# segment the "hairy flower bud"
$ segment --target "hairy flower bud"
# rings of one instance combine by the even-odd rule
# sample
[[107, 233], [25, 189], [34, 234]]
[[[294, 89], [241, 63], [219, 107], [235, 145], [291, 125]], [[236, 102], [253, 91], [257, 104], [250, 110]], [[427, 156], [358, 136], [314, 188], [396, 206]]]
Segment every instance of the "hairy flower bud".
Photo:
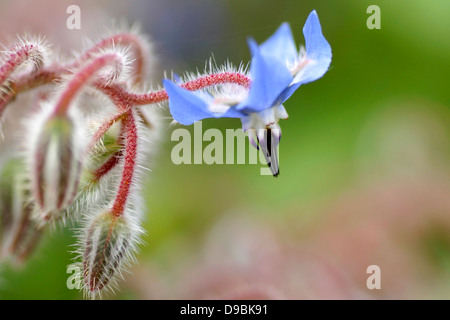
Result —
[[16, 263], [20, 264], [26, 261], [33, 252], [39, 242], [45, 228], [34, 219], [36, 207], [34, 202], [26, 201], [21, 203], [21, 205], [18, 209], [13, 227], [7, 248], [7, 253], [13, 257]]
[[5, 240], [10, 230], [13, 221], [14, 193], [14, 172], [15, 162], [10, 160], [0, 167], [0, 249], [4, 246]]
[[1, 173], [0, 180], [0, 228], [2, 255], [4, 257], [12, 258], [15, 263], [23, 263], [30, 255], [34, 250], [43, 231], [43, 229], [34, 218], [35, 208], [35, 202], [30, 198], [29, 183], [23, 174], [23, 164], [20, 160], [13, 158], [6, 163]]
[[34, 196], [42, 213], [41, 218], [48, 220], [54, 218], [59, 212], [67, 207], [73, 200], [77, 189], [81, 167], [78, 147], [76, 141], [76, 132], [75, 123], [67, 116], [51, 116], [42, 123], [40, 130], [37, 134], [32, 151], [31, 173]]
[[109, 212], [105, 212], [93, 219], [87, 230], [83, 251], [83, 276], [86, 289], [93, 298], [105, 287], [113, 282], [120, 273], [121, 267], [132, 254], [135, 234], [132, 226], [129, 220], [123, 216], [114, 216]]

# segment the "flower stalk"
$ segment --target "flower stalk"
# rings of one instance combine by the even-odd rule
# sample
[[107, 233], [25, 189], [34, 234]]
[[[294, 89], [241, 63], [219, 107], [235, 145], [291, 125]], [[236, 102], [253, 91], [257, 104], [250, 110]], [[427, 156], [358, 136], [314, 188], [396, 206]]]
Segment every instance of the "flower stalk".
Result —
[[112, 207], [111, 212], [114, 216], [119, 216], [123, 214], [130, 193], [130, 189], [132, 185], [136, 169], [137, 153], [138, 142], [137, 129], [134, 116], [132, 111], [129, 111], [123, 121], [124, 130], [126, 133], [124, 157], [124, 162], [121, 180], [119, 186], [116, 198]]

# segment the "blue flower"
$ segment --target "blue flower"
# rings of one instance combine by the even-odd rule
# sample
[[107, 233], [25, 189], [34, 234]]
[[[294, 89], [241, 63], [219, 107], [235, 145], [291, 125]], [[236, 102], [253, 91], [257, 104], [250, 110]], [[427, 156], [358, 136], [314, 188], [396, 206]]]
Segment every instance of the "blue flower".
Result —
[[248, 42], [252, 56], [251, 65], [248, 77], [252, 80], [249, 88], [230, 83], [218, 85], [194, 92], [187, 90], [167, 79], [163, 80], [164, 85], [169, 97], [169, 108], [174, 119], [181, 124], [190, 125], [197, 121], [207, 118], [241, 118], [243, 130], [248, 132], [250, 141], [254, 146], [261, 149], [275, 177], [279, 172], [276, 148], [281, 137], [281, 131], [278, 123], [279, 119], [286, 119], [288, 115], [282, 104], [287, 100], [300, 85], [316, 80], [325, 74], [331, 61], [331, 48], [323, 36], [317, 15], [314, 10], [309, 16], [303, 29], [306, 43], [306, 52], [301, 49], [297, 51], [290, 27], [287, 23], [282, 24], [278, 30], [269, 39], [259, 46], [252, 38]]
[[[256, 113], [264, 111], [273, 107], [281, 92], [286, 89], [293, 80], [292, 75], [282, 62], [262, 56], [258, 48], [254, 48], [250, 72], [250, 77], [252, 81], [250, 88], [244, 88], [236, 84], [231, 83], [218, 85], [213, 89], [198, 91], [190, 91], [183, 88], [168, 79], [164, 79], [163, 83], [169, 97], [169, 105], [171, 113], [175, 120], [180, 123], [186, 125], [190, 125], [197, 121], [207, 118], [220, 118], [224, 117], [235, 118], [243, 118]], [[226, 71], [233, 72], [232, 70]]]

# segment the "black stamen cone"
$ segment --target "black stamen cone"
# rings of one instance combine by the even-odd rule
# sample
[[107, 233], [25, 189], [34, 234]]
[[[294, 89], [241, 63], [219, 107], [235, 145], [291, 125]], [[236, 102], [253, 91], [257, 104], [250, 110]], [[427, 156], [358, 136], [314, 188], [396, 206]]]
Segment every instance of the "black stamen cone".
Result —
[[274, 177], [278, 177], [279, 173], [279, 168], [276, 149], [275, 144], [271, 143], [273, 138], [271, 129], [267, 129], [265, 133], [265, 141], [260, 141], [258, 138], [258, 144], [261, 148], [263, 152], [267, 162], [268, 166], [271, 170]]

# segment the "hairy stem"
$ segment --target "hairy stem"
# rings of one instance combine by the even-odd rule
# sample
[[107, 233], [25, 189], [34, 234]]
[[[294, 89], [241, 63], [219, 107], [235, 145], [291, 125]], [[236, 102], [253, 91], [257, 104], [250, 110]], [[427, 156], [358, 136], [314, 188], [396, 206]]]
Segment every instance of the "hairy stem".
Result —
[[86, 150], [88, 154], [96, 144], [116, 122], [122, 120], [127, 114], [129, 110], [129, 107], [128, 109], [124, 109], [120, 112], [112, 117], [101, 125], [94, 134]]
[[[119, 45], [130, 45], [133, 50], [135, 58], [133, 75], [134, 75], [133, 83], [137, 84], [143, 81], [145, 76], [145, 66], [147, 51], [145, 41], [136, 35], [128, 33], [122, 33], [103, 39], [92, 47], [70, 64], [64, 66], [60, 65], [55, 65], [30, 75], [24, 75], [16, 81], [9, 84], [9, 86], [0, 92], [0, 117], [6, 106], [18, 93], [32, 89], [42, 85], [48, 84], [59, 79], [64, 74], [69, 74], [71, 69], [78, 68], [85, 62], [91, 59], [97, 53], [110, 46]], [[14, 71], [13, 65], [20, 65], [17, 60], [21, 57], [24, 58], [28, 57], [25, 51], [30, 50], [32, 45], [22, 47], [23, 52], [19, 51], [11, 57], [11, 58], [0, 70], [0, 83], [4, 83], [9, 75]]]
[[32, 44], [31, 43], [15, 48], [10, 54], [9, 52], [9, 56], [5, 62], [0, 68], [0, 118], [7, 104], [15, 94], [15, 82], [8, 80], [12, 73], [27, 60], [31, 60], [34, 64], [34, 69], [32, 74], [35, 74], [41, 67], [43, 63], [43, 51], [38, 44]]
[[32, 44], [30, 43], [16, 48], [9, 54], [9, 57], [6, 61], [0, 68], [0, 84], [3, 84], [14, 71], [22, 64], [30, 58], [34, 63], [35, 70], [36, 72], [42, 65], [43, 61], [43, 53], [41, 49], [37, 44]]
[[145, 62], [147, 58], [148, 50], [146, 47], [145, 41], [138, 36], [131, 33], [120, 33], [104, 39], [103, 39], [92, 47], [79, 57], [79, 58], [69, 65], [69, 68], [77, 67], [87, 60], [91, 59], [93, 55], [97, 53], [106, 48], [117, 45], [121, 45], [130, 46], [134, 53], [135, 59], [134, 66], [134, 77], [135, 75], [134, 83], [136, 84], [141, 82], [145, 76]]
[[[168, 96], [166, 90], [161, 90], [154, 92], [143, 94], [137, 94], [129, 92], [120, 86], [115, 84], [106, 86], [97, 83], [97, 87], [114, 100], [119, 101], [125, 101], [130, 104], [135, 105], [142, 105], [153, 104], [163, 102], [168, 100]], [[180, 86], [186, 89], [192, 91], [203, 89], [211, 86], [229, 83], [237, 84], [245, 87], [249, 87], [252, 81], [245, 75], [238, 73], [225, 72], [215, 74], [207, 75], [185, 83]]]
[[121, 57], [116, 54], [112, 53], [110, 54], [106, 54], [97, 58], [93, 60], [74, 75], [67, 85], [66, 88], [61, 95], [56, 105], [55, 110], [55, 115], [62, 115], [66, 114], [69, 108], [71, 102], [75, 96], [89, 81], [96, 74], [105, 67], [111, 65], [115, 63], [121, 63]]
[[[168, 100], [168, 96], [166, 90], [161, 90], [149, 93], [139, 94], [130, 92], [121, 86], [116, 84], [107, 85], [97, 82], [95, 85], [98, 89], [110, 97], [115, 103], [120, 102], [130, 105], [145, 105], [163, 102]], [[251, 81], [246, 75], [238, 73], [225, 72], [215, 74], [207, 75], [180, 85], [184, 88], [193, 91], [216, 85], [231, 83], [237, 84], [246, 87], [250, 87]], [[16, 95], [20, 93], [51, 82], [60, 78], [63, 73], [64, 67], [60, 67], [53, 70], [43, 70], [34, 76], [26, 78], [20, 79], [13, 86], [13, 92], [8, 98], [8, 102]], [[2, 102], [0, 102], [0, 111], [1, 113]]]
[[[168, 100], [168, 96], [166, 90], [160, 90], [155, 92], [144, 94], [139, 94], [131, 93], [127, 91], [119, 85], [116, 84], [105, 86], [97, 82], [96, 86], [113, 100], [121, 111], [111, 119], [104, 123], [97, 131], [94, 135], [88, 148], [89, 152], [115, 122], [123, 118], [127, 114], [128, 110], [124, 105], [128, 106], [153, 104], [163, 102]], [[206, 87], [227, 83], [234, 83], [246, 87], [250, 86], [251, 81], [248, 77], [239, 73], [231, 73], [228, 72], [224, 73], [212, 74], [187, 82], [181, 86], [187, 89], [193, 91], [202, 89]]]
[[111, 211], [113, 215], [117, 217], [122, 215], [124, 211], [126, 203], [128, 199], [132, 182], [136, 168], [137, 149], [138, 141], [136, 124], [132, 110], [128, 111], [128, 112], [123, 120], [123, 125], [126, 132], [125, 145], [124, 164], [121, 181], [119, 187], [118, 192]]
[[123, 149], [121, 148], [109, 157], [100, 167], [95, 170], [94, 175], [93, 182], [94, 182], [98, 181], [115, 167], [120, 161], [121, 157], [123, 153]]
[[94, 182], [98, 181], [105, 175], [109, 172], [119, 163], [121, 158], [123, 154], [124, 146], [123, 137], [127, 134], [124, 130], [124, 126], [122, 124], [118, 141], [119, 149], [112, 154], [103, 164], [94, 171], [94, 175], [93, 180]]

